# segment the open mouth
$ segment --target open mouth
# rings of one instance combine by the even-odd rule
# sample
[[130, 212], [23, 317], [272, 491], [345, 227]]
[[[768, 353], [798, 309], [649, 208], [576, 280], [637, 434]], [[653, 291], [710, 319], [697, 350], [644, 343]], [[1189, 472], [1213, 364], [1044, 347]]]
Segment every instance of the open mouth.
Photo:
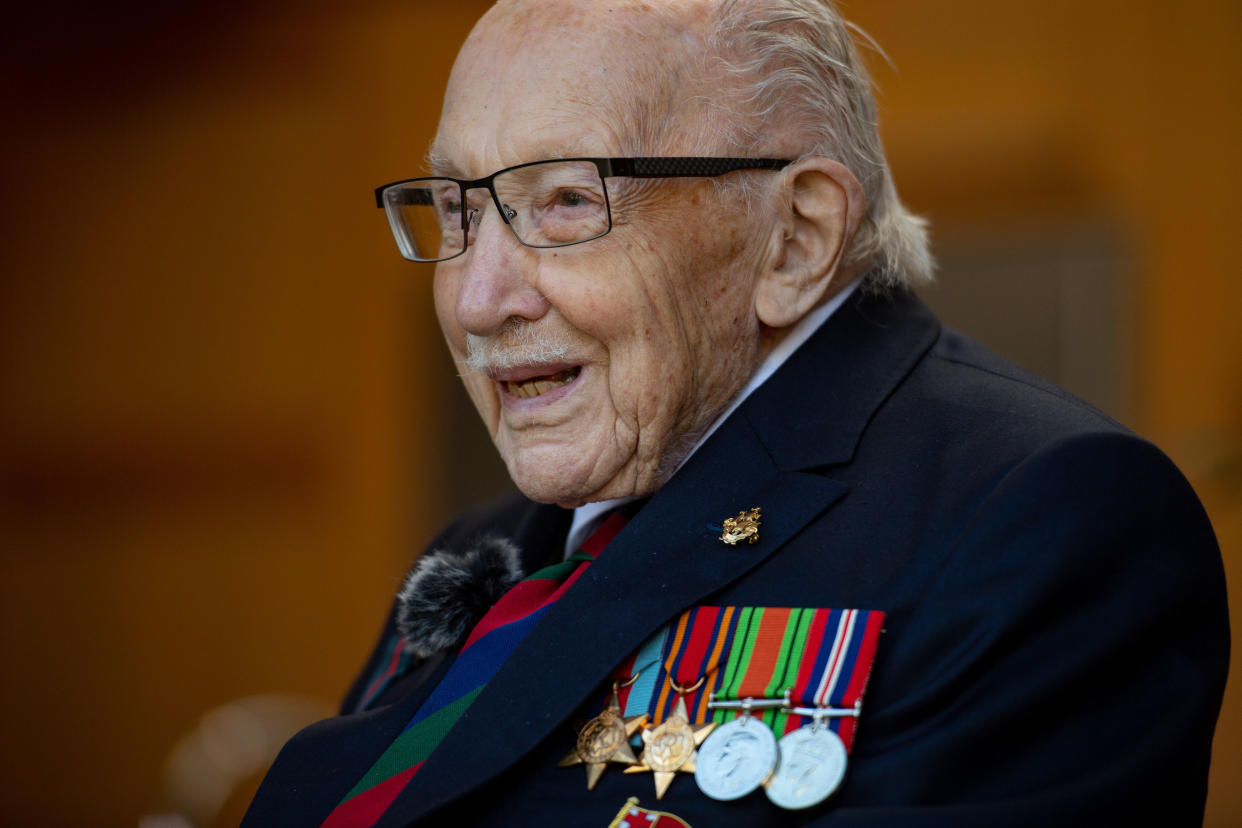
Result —
[[520, 380], [507, 380], [500, 382], [507, 393], [515, 397], [524, 399], [537, 397], [548, 392], [573, 382], [579, 375], [581, 371], [580, 365], [552, 374], [532, 377]]

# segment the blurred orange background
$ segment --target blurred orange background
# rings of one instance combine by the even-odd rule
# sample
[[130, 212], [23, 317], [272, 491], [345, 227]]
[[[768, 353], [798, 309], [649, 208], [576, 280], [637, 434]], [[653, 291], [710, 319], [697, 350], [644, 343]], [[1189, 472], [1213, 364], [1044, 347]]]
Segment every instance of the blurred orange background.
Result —
[[[454, 51], [487, 2], [360, 2], [207, 6], [132, 2], [35, 7], [10, 20], [0, 56], [6, 123], [0, 134], [0, 648], [5, 670], [0, 703], [7, 712], [0, 778], [5, 824], [120, 826], [179, 808], [191, 819], [148, 818], [146, 826], [235, 824], [271, 751], [298, 722], [329, 712], [364, 657], [409, 560], [458, 507], [505, 486], [451, 374], [430, 306], [429, 270], [401, 261], [370, 191], [379, 183], [419, 174]], [[931, 220], [943, 270], [928, 298], [947, 319], [1115, 414], [1170, 453], [1195, 484], [1215, 523], [1235, 597], [1242, 572], [1242, 289], [1234, 258], [1242, 177], [1242, 6], [1234, 0], [1186, 0], [1174, 7], [1145, 0], [874, 0], [845, 8], [892, 57], [871, 61], [881, 90], [882, 129], [903, 198]], [[1206, 825], [1242, 824], [1242, 694], [1232, 681], [1218, 731]]]

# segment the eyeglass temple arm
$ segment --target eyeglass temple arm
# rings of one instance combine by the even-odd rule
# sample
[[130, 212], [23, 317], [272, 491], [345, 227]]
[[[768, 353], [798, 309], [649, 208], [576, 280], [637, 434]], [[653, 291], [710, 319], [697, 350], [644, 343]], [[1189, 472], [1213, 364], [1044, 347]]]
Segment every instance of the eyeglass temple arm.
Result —
[[[764, 158], [712, 157], [618, 157], [614, 158], [580, 159], [594, 161], [602, 177], [668, 178], [685, 177], [716, 177], [733, 171], [757, 169], [780, 170], [792, 163], [788, 160]], [[395, 206], [434, 205], [434, 196], [429, 188], [423, 187], [378, 188], [375, 193], [377, 207], [385, 207], [385, 198]]]
[[778, 170], [790, 165], [791, 161], [782, 159], [723, 157], [716, 158], [696, 157], [633, 157], [601, 159], [601, 175], [609, 176], [645, 178], [666, 177], [714, 177], [738, 170], [757, 169]]

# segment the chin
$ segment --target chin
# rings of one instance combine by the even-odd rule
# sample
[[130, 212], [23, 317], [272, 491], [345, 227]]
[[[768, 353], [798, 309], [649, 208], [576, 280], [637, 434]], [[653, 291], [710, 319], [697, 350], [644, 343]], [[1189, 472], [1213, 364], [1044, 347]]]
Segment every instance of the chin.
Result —
[[592, 492], [581, 487], [567, 486], [564, 480], [544, 475], [525, 475], [511, 471], [511, 476], [519, 491], [528, 498], [536, 502], [554, 504], [567, 508], [574, 508], [592, 500], [606, 499], [603, 497], [592, 497]]
[[[602, 485], [591, 480], [590, 468], [576, 468], [568, 463], [556, 462], [557, 458], [532, 456], [528, 454], [511, 457], [502, 455], [514, 484], [527, 497], [536, 502], [556, 504], [566, 508], [572, 508], [592, 500], [604, 499], [612, 495], [595, 496]], [[612, 482], [611, 478], [605, 480], [605, 488], [609, 488]], [[584, 459], [580, 456], [573, 459], [580, 461]]]
[[642, 481], [627, 473], [624, 467], [620, 469], [600, 483], [588, 480], [582, 483], [569, 483], [576, 478], [568, 474], [549, 474], [545, 472], [552, 464], [535, 469], [509, 464], [510, 475], [517, 488], [527, 497], [535, 502], [556, 504], [564, 508], [575, 508], [589, 502], [599, 501], [632, 496], [643, 497], [653, 494], [659, 486], [655, 481], [645, 486]]
[[529, 499], [541, 503], [553, 503], [564, 506], [577, 505], [575, 501], [581, 500], [581, 488], [567, 484], [565, 474], [549, 474], [550, 464], [540, 464], [507, 457], [502, 454], [502, 458], [505, 462], [511, 479], [520, 492]]
[[573, 509], [584, 504], [600, 498], [594, 498], [581, 495], [553, 487], [548, 487], [525, 485], [518, 483], [517, 487], [522, 494], [536, 503], [553, 504], [566, 509]]

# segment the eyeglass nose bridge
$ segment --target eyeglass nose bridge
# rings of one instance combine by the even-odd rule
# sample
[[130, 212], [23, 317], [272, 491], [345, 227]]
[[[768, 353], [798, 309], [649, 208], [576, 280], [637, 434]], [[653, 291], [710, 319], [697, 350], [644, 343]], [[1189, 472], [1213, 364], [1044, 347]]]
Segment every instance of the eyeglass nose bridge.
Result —
[[[468, 205], [467, 194], [472, 189], [483, 189], [487, 190], [498, 214], [517, 240], [522, 243], [511, 221], [517, 216], [516, 211], [506, 204], [502, 203], [490, 179], [470, 186], [463, 186], [462, 203]], [[465, 234], [465, 246], [469, 246], [474, 242], [474, 237], [481, 222], [484, 210], [482, 205], [477, 206], [467, 206], [463, 211], [463, 230]]]

